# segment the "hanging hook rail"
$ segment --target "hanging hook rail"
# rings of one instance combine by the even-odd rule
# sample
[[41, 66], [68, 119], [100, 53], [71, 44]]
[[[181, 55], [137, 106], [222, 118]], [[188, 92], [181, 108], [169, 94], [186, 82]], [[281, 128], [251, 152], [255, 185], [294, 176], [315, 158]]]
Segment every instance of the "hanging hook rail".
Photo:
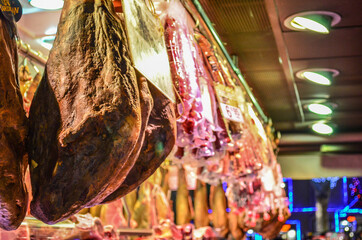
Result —
[[32, 49], [30, 45], [25, 43], [21, 40], [17, 40], [17, 44], [19, 52], [25, 56], [30, 58], [42, 65], [45, 65], [47, 60], [41, 53], [36, 51]]
[[192, 2], [198, 12], [214, 38], [221, 50], [224, 55], [231, 66], [236, 75], [238, 76], [239, 80], [244, 87], [247, 94], [249, 98], [253, 104], [259, 115], [262, 119], [264, 123], [268, 123], [269, 119], [265, 114], [263, 110], [259, 104], [256, 98], [252, 92], [246, 81], [242, 75], [239, 69], [234, 63], [232, 59], [228, 53], [216, 31], [213, 26], [210, 20], [198, 0], [192, 0]]

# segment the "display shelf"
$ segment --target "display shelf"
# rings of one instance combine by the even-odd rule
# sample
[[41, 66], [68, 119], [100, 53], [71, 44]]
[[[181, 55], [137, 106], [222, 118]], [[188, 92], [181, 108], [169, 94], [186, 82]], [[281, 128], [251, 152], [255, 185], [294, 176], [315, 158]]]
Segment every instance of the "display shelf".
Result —
[[153, 231], [150, 229], [137, 229], [125, 228], [123, 229], [118, 229], [117, 232], [119, 236], [151, 236], [153, 235]]

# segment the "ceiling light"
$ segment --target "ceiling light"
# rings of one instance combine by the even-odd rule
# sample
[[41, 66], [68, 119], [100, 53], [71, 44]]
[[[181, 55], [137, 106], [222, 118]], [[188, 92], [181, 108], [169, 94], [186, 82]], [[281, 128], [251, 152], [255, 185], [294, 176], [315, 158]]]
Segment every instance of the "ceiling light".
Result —
[[334, 130], [333, 129], [332, 127], [324, 123], [316, 123], [312, 125], [312, 130], [316, 132], [317, 133], [321, 134], [328, 135], [332, 134]]
[[305, 30], [306, 28], [303, 26], [294, 21], [292, 21], [291, 20], [290, 25], [297, 29]]
[[323, 104], [317, 104], [316, 103], [308, 105], [308, 110], [314, 113], [322, 115], [329, 115], [333, 113], [331, 112], [333, 112], [331, 108]]
[[335, 70], [336, 69], [320, 68], [316, 68], [312, 69], [307, 69], [297, 72], [296, 76], [301, 79], [303, 79], [311, 81], [315, 83], [323, 85], [327, 85], [327, 86], [331, 85], [333, 78], [339, 74], [339, 71]]
[[53, 47], [54, 39], [55, 41], [55, 36], [48, 36], [44, 37], [40, 39], [38, 39], [38, 41], [40, 44], [40, 45], [49, 50]]
[[250, 229], [246, 232], [249, 234], [253, 234], [254, 233], [253, 229]]
[[342, 226], [347, 226], [348, 225], [348, 221], [347, 220], [343, 220], [341, 223]]
[[296, 231], [292, 229], [293, 230], [289, 230], [287, 233], [288, 239], [294, 239], [296, 236]]
[[327, 17], [325, 17], [321, 15], [306, 15], [308, 16], [300, 17], [296, 17], [292, 20], [291, 24], [299, 29], [307, 29], [320, 33], [327, 34], [330, 32], [331, 24], [331, 19]]
[[285, 19], [284, 24], [288, 28], [292, 30], [299, 31], [310, 31], [317, 32], [323, 34], [329, 34], [331, 27], [335, 25], [340, 22], [341, 17], [337, 14], [333, 12], [325, 11], [305, 11], [307, 12], [302, 12], [292, 15]]
[[323, 85], [331, 85], [332, 76], [330, 73], [326, 72], [327, 73], [319, 72], [313, 72], [307, 71], [303, 73], [304, 78], [313, 82]]
[[62, 0], [29, 0], [29, 3], [34, 7], [42, 9], [50, 10], [54, 10], [59, 9], [63, 7], [64, 1]]
[[48, 28], [45, 32], [46, 35], [55, 35], [57, 31], [57, 27], [53, 27], [55, 26]]

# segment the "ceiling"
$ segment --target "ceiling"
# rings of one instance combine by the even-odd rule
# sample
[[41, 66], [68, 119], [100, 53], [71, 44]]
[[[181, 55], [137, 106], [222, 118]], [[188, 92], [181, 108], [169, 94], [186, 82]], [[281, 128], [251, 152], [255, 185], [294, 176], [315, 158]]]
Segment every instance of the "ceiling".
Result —
[[[359, 10], [362, 6], [362, 2], [358, 0], [351, 0], [347, 5], [338, 0], [323, 1], [307, 0], [242, 0], [228, 0], [224, 1], [210, 0], [200, 0], [205, 10], [227, 47], [230, 53], [239, 56], [239, 66], [267, 113], [272, 119], [277, 130], [287, 133], [298, 132], [307, 132], [311, 121], [326, 119], [306, 111], [305, 104], [315, 101], [326, 101], [335, 103], [337, 107], [334, 114], [328, 119], [337, 125], [337, 132], [353, 132], [362, 130], [362, 107], [360, 103], [362, 99], [362, 70], [360, 66], [362, 62], [362, 21]], [[340, 23], [333, 28], [330, 34], [326, 35], [310, 32], [298, 32], [290, 30], [284, 26], [283, 22], [289, 16], [299, 12], [315, 10], [336, 12], [342, 17]], [[294, 74], [306, 68], [334, 68], [341, 72], [331, 86], [321, 86], [298, 79]]]
[[[356, 161], [362, 162], [362, 43], [362, 19], [360, 11], [362, 4], [361, 0], [350, 0], [347, 5], [344, 1], [336, 0], [323, 1], [307, 0], [226, 0], [222, 1], [214, 0], [199, 0], [227, 48], [230, 54], [238, 56], [239, 60], [239, 67], [267, 115], [272, 119], [276, 130], [281, 131], [282, 135], [280, 146], [280, 160], [291, 166], [297, 166], [301, 159], [310, 159], [310, 157], [299, 157], [307, 152], [319, 161], [315, 165], [327, 168], [332, 168], [326, 162], [325, 155], [339, 156], [340, 159], [347, 159], [346, 154], [352, 155]], [[302, 11], [331, 11], [341, 15], [341, 21], [331, 29], [330, 34], [326, 35], [310, 32], [296, 32], [285, 27], [283, 23], [287, 17]], [[311, 83], [296, 77], [297, 72], [307, 68], [331, 68], [336, 69], [341, 73], [334, 80], [331, 86], [324, 86]], [[328, 117], [323, 117], [307, 111], [306, 104], [325, 101], [333, 103], [336, 107], [332, 115]], [[318, 136], [311, 131], [311, 126], [315, 121], [326, 120], [335, 125], [335, 133], [331, 136]], [[346, 175], [353, 167], [362, 174], [362, 164], [357, 166], [348, 161], [344, 161], [346, 166], [340, 168]], [[321, 147], [329, 144], [338, 144], [340, 152], [320, 152]], [[284, 175], [294, 177], [296, 171], [304, 173], [299, 169], [295, 168], [290, 176], [287, 171], [283, 171]], [[347, 151], [351, 144], [357, 145], [353, 151]], [[337, 174], [325, 171], [323, 175]], [[357, 171], [351, 171], [351, 175], [355, 175]]]
[[49, 52], [49, 50], [41, 45], [41, 38], [47, 36], [55, 35], [55, 33], [50, 34], [46, 34], [47, 30], [56, 29], [59, 21], [61, 10], [51, 11], [44, 11], [40, 9], [32, 7], [28, 2], [28, 0], [19, 0], [23, 8], [23, 16], [17, 24], [19, 34], [21, 40], [30, 45], [33, 50], [38, 51], [42, 53], [42, 55], [47, 56]]
[[[282, 138], [280, 143], [281, 157], [298, 155], [295, 161], [300, 161], [299, 153], [307, 151], [316, 153], [321, 167], [326, 160], [321, 155], [320, 147], [327, 144], [338, 144], [349, 149], [348, 144], [359, 144], [359, 152], [354, 150], [352, 154], [359, 154], [357, 158], [362, 161], [362, 46], [362, 18], [359, 11], [362, 7], [362, 2], [358, 0], [350, 0], [347, 5], [344, 1], [336, 0], [323, 1], [307, 0], [205, 0], [199, 0], [225, 45], [229, 53], [238, 57], [238, 65], [245, 78], [266, 114], [272, 119], [276, 130], [282, 132]], [[49, 51], [40, 45], [40, 40], [48, 29], [56, 27], [60, 16], [60, 11], [41, 11], [30, 6], [27, 0], [20, 0], [24, 9], [24, 14], [18, 25], [19, 33], [22, 40], [30, 44], [33, 49], [47, 55]], [[309, 32], [298, 32], [290, 30], [284, 26], [283, 21], [289, 16], [299, 12], [315, 10], [331, 11], [341, 15], [341, 21], [326, 35]], [[334, 80], [331, 86], [321, 86], [297, 78], [295, 73], [306, 68], [335, 68], [341, 73]], [[331, 102], [337, 106], [332, 115], [328, 117], [321, 117], [307, 111], [305, 104], [323, 101]], [[331, 137], [319, 136], [313, 133], [310, 128], [311, 124], [320, 120], [326, 120], [336, 125], [336, 132]], [[285, 162], [293, 163], [294, 159], [286, 158]]]

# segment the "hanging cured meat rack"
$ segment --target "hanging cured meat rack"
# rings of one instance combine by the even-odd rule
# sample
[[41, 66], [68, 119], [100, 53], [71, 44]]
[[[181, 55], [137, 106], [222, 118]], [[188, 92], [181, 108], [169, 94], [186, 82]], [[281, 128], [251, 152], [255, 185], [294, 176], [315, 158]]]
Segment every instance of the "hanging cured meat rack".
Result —
[[[244, 88], [247, 95], [257, 111], [259, 116], [263, 121], [266, 125], [270, 120], [265, 114], [251, 90], [245, 79], [224, 46], [224, 45], [217, 33], [212, 23], [205, 12], [198, 0], [184, 0], [181, 1], [192, 17], [197, 20], [204, 25], [206, 31], [213, 37], [212, 41], [217, 45], [223, 54], [230, 65], [235, 74], [237, 75], [238, 79]], [[191, 4], [188, 3], [191, 2]]]

